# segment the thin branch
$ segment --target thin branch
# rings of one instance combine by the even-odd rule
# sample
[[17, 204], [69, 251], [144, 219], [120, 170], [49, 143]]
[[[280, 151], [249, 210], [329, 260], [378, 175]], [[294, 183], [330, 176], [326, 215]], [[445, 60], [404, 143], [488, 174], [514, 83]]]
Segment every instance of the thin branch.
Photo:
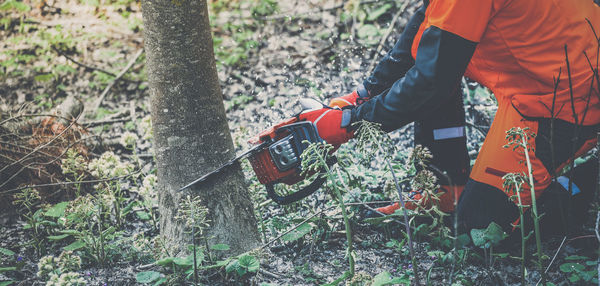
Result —
[[565, 43], [564, 47], [566, 64], [567, 66], [568, 79], [569, 83], [570, 96], [572, 113], [575, 123], [575, 125], [579, 125], [578, 117], [576, 112], [575, 109], [575, 103], [574, 99], [572, 83], [572, 79], [569, 60], [568, 55], [567, 45]]
[[[35, 149], [18, 160], [0, 169], [0, 173], [1, 173], [10, 167], [11, 167], [23, 161], [34, 153], [43, 148], [47, 146], [53, 142], [58, 138], [60, 137], [69, 130], [71, 129], [71, 128], [75, 123], [79, 117], [73, 121], [63, 130], [58, 134], [52, 138], [47, 142], [41, 145], [36, 147]], [[4, 185], [3, 183], [0, 187]]]
[[117, 75], [109, 71], [105, 70], [104, 69], [88, 65], [80, 62], [72, 58], [66, 54], [62, 52], [58, 49], [56, 47], [52, 46], [52, 49], [60, 55], [64, 56], [66, 58], [70, 61], [78, 65], [87, 69], [98, 71], [114, 77], [118, 76]]
[[141, 55], [143, 53], [143, 49], [140, 49], [128, 63], [121, 71], [111, 82], [104, 90], [94, 104], [91, 110], [90, 109], [91, 114], [93, 114], [98, 110], [107, 94], [109, 93], [111, 89], [124, 75], [134, 64]]
[[[567, 238], [568, 237], [564, 236], [562, 241], [549, 264], [546, 268], [544, 272], [544, 273], [548, 273], [549, 270], [556, 258], [563, 246], [564, 245]], [[541, 277], [536, 284], [536, 286], [540, 284], [542, 280]]]
[[376, 52], [367, 70], [367, 73], [371, 73], [377, 62], [378, 58], [379, 55], [383, 47], [394, 27], [397, 20], [406, 10], [411, 2], [411, 0], [405, 0], [402, 6], [393, 17], [386, 31], [382, 36], [378, 46], [376, 50]]
[[414, 242], [412, 238], [411, 230], [409, 225], [408, 214], [399, 184], [393, 168], [389, 159], [386, 156], [385, 160], [388, 167], [392, 175], [395, 185], [397, 191], [399, 196], [399, 201], [403, 210], [404, 217], [405, 223], [405, 230], [407, 234], [409, 246], [409, 252], [411, 256], [412, 260], [413, 268], [413, 273], [416, 285], [420, 284], [419, 272], [417, 263], [416, 262], [416, 254], [414, 248]]
[[125, 122], [133, 119], [130, 117], [123, 117], [125, 118], [109, 119], [105, 120], [101, 120], [93, 121], [81, 124], [86, 128], [89, 128], [101, 125], [117, 123]]
[[[313, 15], [317, 13], [329, 11], [339, 9], [344, 7], [345, 3], [340, 4], [329, 7], [325, 7], [304, 12], [303, 12], [293, 15], [288, 14], [294, 11], [292, 10], [282, 13], [275, 15], [259, 18], [262, 20], [274, 20], [292, 18], [297, 17], [303, 15]], [[361, 5], [374, 3], [381, 2], [380, 0], [367, 0], [365, 1], [361, 1], [360, 4]], [[246, 18], [252, 18], [250, 17], [243, 17]], [[391, 2], [393, 1], [389, 1], [387, 2]]]
[[141, 173], [141, 169], [134, 172], [121, 176], [102, 179], [88, 180], [68, 182], [62, 182], [43, 184], [25, 186], [21, 187], [0, 192], [0, 194], [5, 194], [18, 191], [29, 188], [38, 188], [56, 186], [64, 186], [78, 184], [85, 184], [105, 182], [109, 181], [113, 181], [122, 179]]
[[274, 242], [278, 240], [285, 235], [296, 229], [316, 216], [321, 213], [329, 209], [334, 207], [332, 206], [331, 206], [327, 208], [319, 211], [310, 216], [298, 224], [289, 229], [276, 237], [268, 242], [259, 247], [257, 250], [261, 250], [263, 249]]
[[[371, 211], [383, 217], [387, 216], [389, 215], [387, 215], [368, 205], [368, 204], [385, 203], [393, 203], [396, 201], [374, 201], [372, 202], [367, 202], [369, 203], [364, 202], [346, 203], [343, 205], [361, 205]], [[395, 222], [401, 225], [405, 225], [405, 223], [395, 219], [396, 218], [390, 217], [390, 220]], [[347, 193], [354, 199], [358, 201], [360, 200], [356, 195], [351, 192]], [[342, 182], [343, 185], [345, 189], [350, 190], [349, 186], [345, 183], [347, 182]]]
[[600, 211], [598, 211], [596, 221], [595, 234], [598, 241], [600, 242], [600, 233], [599, 229], [600, 225]]
[[[18, 114], [18, 115], [8, 118], [2, 121], [0, 121], [0, 126], [6, 124], [7, 122], [16, 120], [23, 117], [52, 117], [69, 121], [73, 120], [75, 118], [69, 118], [64, 116], [53, 114]], [[80, 126], [80, 125], [76, 123], [76, 124]]]

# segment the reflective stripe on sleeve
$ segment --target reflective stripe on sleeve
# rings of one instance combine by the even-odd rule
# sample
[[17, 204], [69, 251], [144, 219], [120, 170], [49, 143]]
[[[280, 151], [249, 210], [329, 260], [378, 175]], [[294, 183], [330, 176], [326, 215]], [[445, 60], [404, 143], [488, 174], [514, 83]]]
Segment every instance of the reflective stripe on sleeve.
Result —
[[464, 126], [459, 126], [461, 127], [451, 127], [447, 128], [435, 129], [433, 130], [433, 134], [434, 140], [441, 140], [455, 138], [464, 137], [465, 135]]

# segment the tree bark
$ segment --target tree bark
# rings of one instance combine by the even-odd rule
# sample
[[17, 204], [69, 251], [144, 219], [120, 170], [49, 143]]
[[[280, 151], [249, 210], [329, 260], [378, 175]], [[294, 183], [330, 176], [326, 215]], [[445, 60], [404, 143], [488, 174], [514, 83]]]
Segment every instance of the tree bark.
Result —
[[180, 200], [185, 193], [192, 193], [200, 197], [209, 210], [210, 227], [204, 232], [211, 243], [224, 243], [230, 245], [232, 253], [240, 253], [258, 246], [259, 238], [251, 200], [240, 167], [236, 164], [221, 174], [182, 193], [175, 193], [176, 189], [221, 165], [233, 157], [235, 152], [227, 121], [215, 64], [213, 46], [206, 0], [143, 0], [142, 4], [148, 76], [151, 96], [151, 111], [158, 176], [160, 224], [161, 234], [168, 246], [175, 247], [178, 251], [185, 251], [184, 246], [191, 241], [190, 235], [185, 235], [182, 224], [175, 220]]

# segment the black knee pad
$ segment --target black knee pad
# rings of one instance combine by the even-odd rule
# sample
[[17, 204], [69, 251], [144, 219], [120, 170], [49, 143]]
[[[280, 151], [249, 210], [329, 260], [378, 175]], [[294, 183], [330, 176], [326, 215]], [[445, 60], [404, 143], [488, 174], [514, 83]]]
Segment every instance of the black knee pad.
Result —
[[512, 224], [519, 216], [518, 208], [509, 198], [504, 192], [492, 186], [469, 179], [462, 193], [457, 206], [458, 229], [459, 233], [469, 233], [471, 229], [480, 229], [485, 228], [493, 221], [500, 225], [506, 233], [512, 232]]

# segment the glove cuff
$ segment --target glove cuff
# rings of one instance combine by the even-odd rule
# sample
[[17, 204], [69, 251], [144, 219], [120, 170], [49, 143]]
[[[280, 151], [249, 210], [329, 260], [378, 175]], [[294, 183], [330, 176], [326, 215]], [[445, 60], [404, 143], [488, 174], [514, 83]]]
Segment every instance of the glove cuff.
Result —
[[341, 123], [341, 127], [344, 128], [349, 128], [352, 123], [352, 108], [346, 108], [348, 109], [343, 109], [342, 114]]
[[360, 84], [357, 88], [356, 91], [358, 95], [359, 98], [366, 99], [370, 98], [370, 94], [366, 88], [365, 88], [364, 84]]

